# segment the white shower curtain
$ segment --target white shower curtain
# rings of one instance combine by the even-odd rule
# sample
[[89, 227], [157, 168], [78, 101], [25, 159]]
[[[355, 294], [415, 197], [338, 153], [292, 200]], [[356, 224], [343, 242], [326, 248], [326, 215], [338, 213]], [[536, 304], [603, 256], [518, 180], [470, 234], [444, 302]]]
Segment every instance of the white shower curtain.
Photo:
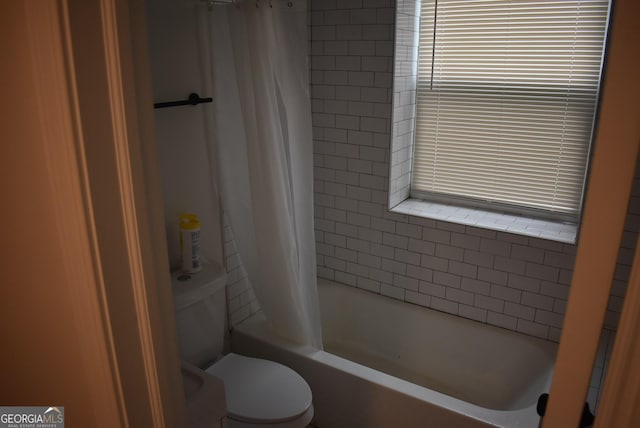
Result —
[[265, 316], [279, 334], [300, 343], [322, 348], [316, 281], [315, 241], [313, 227], [313, 166], [311, 112], [308, 86], [306, 0], [291, 2], [272, 0], [271, 5], [266, 1], [248, 1], [222, 7], [215, 7], [210, 16], [211, 43], [215, 113], [215, 131], [224, 208], [228, 214], [240, 256]]

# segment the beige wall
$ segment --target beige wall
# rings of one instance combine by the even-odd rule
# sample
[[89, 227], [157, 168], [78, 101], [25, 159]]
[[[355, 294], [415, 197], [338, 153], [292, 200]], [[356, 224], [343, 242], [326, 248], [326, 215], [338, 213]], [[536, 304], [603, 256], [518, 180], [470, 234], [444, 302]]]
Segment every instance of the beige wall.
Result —
[[[201, 240], [203, 255], [209, 260], [222, 263], [222, 229], [215, 169], [210, 166], [213, 155], [212, 104], [203, 104], [196, 106], [186, 106], [154, 110], [155, 124], [163, 196], [166, 231], [171, 268], [180, 267], [180, 259], [177, 218], [181, 213], [190, 212], [197, 213], [201, 221]], [[154, 102], [159, 102], [185, 99], [191, 92], [196, 92], [202, 97], [211, 97], [206, 52], [208, 48], [207, 40], [208, 32], [206, 24], [208, 14], [205, 2], [160, 0], [147, 2], [148, 29]]]

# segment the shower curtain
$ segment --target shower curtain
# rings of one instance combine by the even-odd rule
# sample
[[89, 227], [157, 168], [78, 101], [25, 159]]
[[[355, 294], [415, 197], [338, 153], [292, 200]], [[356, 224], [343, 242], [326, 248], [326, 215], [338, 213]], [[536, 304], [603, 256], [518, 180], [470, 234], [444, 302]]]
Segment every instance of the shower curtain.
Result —
[[224, 209], [228, 215], [241, 259], [265, 316], [279, 334], [300, 343], [322, 348], [320, 321], [316, 283], [315, 240], [313, 226], [313, 162], [311, 114], [308, 82], [306, 1], [240, 1], [224, 7], [216, 7], [209, 15], [215, 115], [215, 132]]

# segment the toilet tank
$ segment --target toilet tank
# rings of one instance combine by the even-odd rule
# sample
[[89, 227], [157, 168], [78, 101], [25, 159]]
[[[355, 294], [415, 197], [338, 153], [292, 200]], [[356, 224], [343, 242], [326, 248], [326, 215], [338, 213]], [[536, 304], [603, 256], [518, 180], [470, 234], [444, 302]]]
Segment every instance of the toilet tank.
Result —
[[173, 296], [176, 319], [178, 339], [181, 359], [193, 365], [204, 368], [210, 365], [223, 351], [225, 341], [226, 323], [226, 274], [223, 268], [215, 263], [203, 264], [203, 268], [200, 272], [193, 274], [185, 274], [181, 272], [175, 272], [171, 275]]

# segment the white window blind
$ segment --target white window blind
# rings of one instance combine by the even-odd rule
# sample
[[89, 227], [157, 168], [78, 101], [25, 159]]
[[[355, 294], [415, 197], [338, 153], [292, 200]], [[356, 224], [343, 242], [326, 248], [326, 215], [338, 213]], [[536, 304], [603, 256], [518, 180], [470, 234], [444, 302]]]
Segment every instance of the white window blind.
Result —
[[606, 0], [576, 1], [422, 0], [420, 28], [416, 131], [412, 180], [412, 195], [452, 195], [463, 199], [541, 211], [575, 219], [579, 212], [599, 86], [609, 4]]

